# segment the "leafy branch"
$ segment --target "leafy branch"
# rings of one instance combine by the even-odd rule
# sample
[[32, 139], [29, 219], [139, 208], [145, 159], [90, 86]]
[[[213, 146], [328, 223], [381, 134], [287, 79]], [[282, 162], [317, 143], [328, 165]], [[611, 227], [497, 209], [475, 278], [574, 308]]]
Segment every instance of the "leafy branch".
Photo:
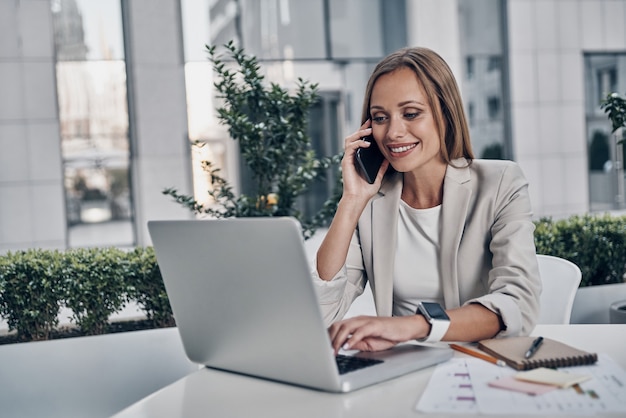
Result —
[[193, 197], [181, 194], [174, 188], [165, 189], [162, 193], [170, 196], [178, 203], [198, 214], [205, 214], [216, 217], [292, 216], [298, 219], [302, 225], [305, 238], [310, 237], [317, 227], [324, 225], [333, 216], [340, 194], [341, 188], [339, 183], [334, 194], [317, 214], [306, 220], [297, 207], [297, 198], [305, 193], [314, 181], [324, 178], [331, 167], [340, 165], [340, 155], [316, 158], [307, 130], [309, 109], [318, 101], [318, 86], [299, 78], [293, 94], [274, 83], [267, 84], [255, 57], [247, 55], [231, 41], [224, 47], [229, 57], [228, 63], [218, 52], [215, 46], [206, 47], [213, 69], [218, 76], [214, 85], [222, 104], [217, 110], [218, 120], [228, 126], [229, 135], [238, 142], [241, 155], [252, 175], [254, 194], [236, 196], [227, 180], [221, 176], [220, 170], [207, 160], [203, 162], [203, 169], [210, 175], [211, 189], [207, 192], [215, 203], [209, 207], [198, 203]]
[[[626, 126], [626, 100], [617, 93], [611, 93], [601, 102], [601, 107], [607, 115], [612, 124], [612, 133], [614, 133], [620, 128]], [[617, 142], [618, 144], [624, 142], [624, 138]]]

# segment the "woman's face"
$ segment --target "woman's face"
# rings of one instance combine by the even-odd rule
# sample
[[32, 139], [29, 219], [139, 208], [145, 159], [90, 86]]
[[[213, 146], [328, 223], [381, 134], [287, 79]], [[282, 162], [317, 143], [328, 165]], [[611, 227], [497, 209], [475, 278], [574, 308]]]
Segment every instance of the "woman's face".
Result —
[[421, 84], [413, 70], [406, 68], [401, 68], [392, 72], [380, 76], [374, 84], [370, 100], [370, 111], [372, 119], [372, 133], [381, 150], [396, 171], [401, 172], [423, 172], [437, 166], [446, 165], [441, 155], [440, 139], [433, 113]]

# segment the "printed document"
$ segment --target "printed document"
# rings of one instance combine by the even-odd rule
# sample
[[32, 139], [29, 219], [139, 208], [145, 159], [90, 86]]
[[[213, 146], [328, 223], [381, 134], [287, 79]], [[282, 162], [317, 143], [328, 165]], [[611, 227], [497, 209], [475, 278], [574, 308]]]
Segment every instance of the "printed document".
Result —
[[479, 359], [471, 358], [454, 358], [447, 362], [437, 365], [428, 384], [416, 406], [417, 411], [431, 413], [544, 415], [549, 414], [569, 416], [574, 415], [591, 415], [601, 413], [626, 413], [626, 372], [608, 356], [601, 354], [597, 363], [593, 365], [558, 368], [562, 372], [591, 375], [591, 379], [572, 387], [550, 391], [546, 393], [534, 396], [524, 393], [492, 387], [488, 383], [498, 379], [514, 376], [519, 371], [506, 367], [499, 367]]

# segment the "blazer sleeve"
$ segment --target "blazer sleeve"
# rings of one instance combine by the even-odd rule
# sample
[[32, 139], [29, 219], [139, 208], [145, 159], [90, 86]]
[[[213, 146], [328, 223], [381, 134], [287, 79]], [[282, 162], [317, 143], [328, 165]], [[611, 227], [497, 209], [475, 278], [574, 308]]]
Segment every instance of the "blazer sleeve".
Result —
[[349, 309], [353, 301], [363, 293], [367, 280], [364, 271], [361, 248], [356, 230], [351, 240], [350, 246], [346, 262], [340, 271], [329, 281], [322, 280], [319, 276], [316, 268], [317, 264], [315, 259], [313, 266], [313, 280], [324, 321], [327, 327], [337, 321], [342, 319]]
[[492, 267], [489, 272], [487, 281], [488, 293], [465, 303], [479, 303], [500, 315], [506, 328], [499, 333], [497, 337], [528, 335], [534, 327], [539, 315], [539, 297], [541, 290], [541, 285], [534, 241], [534, 227], [527, 181], [518, 165], [513, 162], [506, 167], [501, 177], [494, 205], [494, 220], [491, 230], [491, 239], [489, 246], [492, 256]]

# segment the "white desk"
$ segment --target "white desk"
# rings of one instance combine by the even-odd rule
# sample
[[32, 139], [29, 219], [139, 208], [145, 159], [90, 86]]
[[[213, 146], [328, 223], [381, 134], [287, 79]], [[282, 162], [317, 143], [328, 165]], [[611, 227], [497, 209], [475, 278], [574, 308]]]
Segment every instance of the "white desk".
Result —
[[[360, 417], [407, 417], [426, 416], [416, 411], [415, 406], [428, 382], [434, 367], [430, 368], [348, 394], [331, 394], [208, 369], [201, 369], [151, 395], [120, 412], [115, 418], [162, 417], [290, 417]], [[541, 335], [565, 342], [582, 349], [610, 355], [618, 363], [626, 369], [626, 325], [602, 325], [539, 325], [532, 335]], [[466, 356], [458, 352], [456, 356]], [[456, 418], [460, 415], [450, 415]]]

